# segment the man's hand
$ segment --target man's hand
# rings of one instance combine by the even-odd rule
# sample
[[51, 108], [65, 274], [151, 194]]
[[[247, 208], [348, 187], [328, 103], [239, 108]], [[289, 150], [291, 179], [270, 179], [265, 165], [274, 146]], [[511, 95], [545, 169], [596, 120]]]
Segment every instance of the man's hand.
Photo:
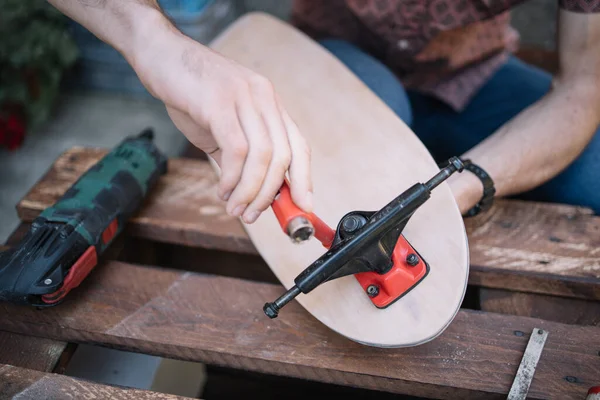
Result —
[[140, 46], [132, 55], [132, 64], [149, 91], [164, 102], [173, 121], [192, 143], [212, 156], [221, 168], [219, 191], [221, 198], [228, 201], [227, 210], [231, 215], [242, 216], [247, 223], [254, 222], [261, 212], [270, 206], [288, 171], [295, 202], [302, 208], [311, 209], [310, 153], [308, 145], [283, 107], [271, 83], [264, 77], [218, 54], [183, 35], [167, 24], [152, 24], [148, 32], [152, 46]]
[[220, 167], [219, 196], [227, 202], [227, 212], [249, 223], [253, 222], [269, 207], [288, 172], [294, 202], [305, 211], [312, 212], [310, 160], [310, 147], [284, 108], [271, 83], [264, 77], [213, 51], [179, 32], [164, 16], [153, 1], [126, 2], [106, 0], [91, 7], [80, 1], [49, 1], [120, 51], [133, 67], [147, 89], [164, 103], [173, 122], [192, 144], [208, 153]]

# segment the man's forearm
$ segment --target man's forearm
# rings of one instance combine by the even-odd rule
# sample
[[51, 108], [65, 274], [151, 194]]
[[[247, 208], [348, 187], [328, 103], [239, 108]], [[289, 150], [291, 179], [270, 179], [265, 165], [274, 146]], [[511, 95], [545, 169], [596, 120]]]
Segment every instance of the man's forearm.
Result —
[[48, 0], [48, 2], [69, 17], [82, 25], [99, 38], [119, 51], [129, 62], [133, 62], [134, 54], [141, 47], [150, 46], [153, 44], [144, 41], [147, 32], [158, 24], [167, 26], [171, 24], [163, 14], [156, 0]]
[[[577, 14], [561, 11], [559, 22], [559, 45], [561, 69], [550, 92], [537, 102], [522, 112], [481, 143], [463, 155], [483, 167], [494, 179], [498, 196], [517, 194], [537, 187], [558, 174], [577, 158], [592, 138], [600, 122], [600, 94], [598, 89], [600, 80], [600, 14]], [[464, 176], [460, 175], [449, 181], [463, 213], [479, 200], [482, 193], [482, 186], [474, 176]]]
[[[581, 96], [581, 91], [570, 87], [565, 87], [557, 90], [522, 112], [487, 139], [463, 155], [464, 158], [470, 158], [488, 172], [494, 181], [497, 196], [506, 196], [523, 192], [534, 188], [554, 177], [575, 160], [589, 142], [598, 125], [598, 110], [600, 102], [596, 97]], [[457, 176], [456, 181], [452, 183], [454, 191], [458, 198], [462, 211], [466, 211], [482, 197], [482, 187], [476, 177], [470, 175], [467, 177]]]

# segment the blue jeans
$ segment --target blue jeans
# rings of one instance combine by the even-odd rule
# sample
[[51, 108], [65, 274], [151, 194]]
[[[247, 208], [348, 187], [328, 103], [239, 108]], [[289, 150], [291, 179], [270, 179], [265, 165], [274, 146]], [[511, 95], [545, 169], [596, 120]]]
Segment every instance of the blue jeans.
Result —
[[[437, 99], [405, 89], [399, 81], [385, 65], [349, 43], [333, 39], [320, 41], [322, 45], [337, 57], [395, 112], [418, 136], [438, 162], [453, 156], [459, 156], [493, 133], [506, 122], [540, 98], [550, 89], [551, 75], [512, 56], [503, 66], [479, 91], [462, 112], [456, 112]], [[582, 154], [566, 169], [554, 178], [531, 191], [518, 195], [521, 199], [587, 206], [600, 214], [600, 128]]]

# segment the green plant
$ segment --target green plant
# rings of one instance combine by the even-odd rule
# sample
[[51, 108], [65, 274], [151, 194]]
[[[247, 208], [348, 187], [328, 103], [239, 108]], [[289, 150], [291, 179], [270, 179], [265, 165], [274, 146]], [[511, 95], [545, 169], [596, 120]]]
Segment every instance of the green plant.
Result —
[[65, 70], [75, 62], [78, 52], [75, 43], [69, 35], [67, 29], [67, 18], [44, 0], [0, 0], [0, 109], [4, 114], [18, 112], [22, 115], [28, 128], [33, 128], [48, 118], [52, 105], [56, 98], [62, 76]]

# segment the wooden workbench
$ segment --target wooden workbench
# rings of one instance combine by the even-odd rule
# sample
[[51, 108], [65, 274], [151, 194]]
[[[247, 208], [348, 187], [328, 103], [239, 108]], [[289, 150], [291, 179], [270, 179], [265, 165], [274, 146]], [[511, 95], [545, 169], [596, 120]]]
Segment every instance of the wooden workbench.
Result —
[[[491, 212], [467, 222], [471, 256], [470, 286], [463, 307], [448, 329], [438, 339], [418, 347], [394, 350], [369, 348], [344, 339], [321, 325], [295, 302], [276, 320], [265, 318], [261, 305], [281, 294], [282, 287], [258, 255], [238, 221], [227, 216], [214, 194], [215, 177], [206, 161], [187, 158], [170, 160], [169, 171], [122, 235], [111, 254], [61, 306], [42, 311], [0, 303], [0, 394], [33, 393], [43, 385], [48, 390], [114, 391], [118, 393], [128, 389], [107, 387], [91, 382], [73, 382], [56, 367], [69, 362], [65, 349], [80, 343], [116, 348], [171, 358], [206, 363], [209, 367], [208, 387], [212, 398], [265, 394], [270, 390], [253, 382], [270, 382], [271, 390], [297, 388], [286, 393], [291, 398], [319, 393], [341, 393], [349, 399], [401, 394], [430, 398], [506, 398], [532, 330], [539, 327], [550, 332], [530, 389], [530, 398], [583, 399], [589, 387], [600, 384], [600, 328], [598, 324], [600, 285], [600, 221], [590, 210], [567, 206], [500, 200]], [[66, 151], [16, 206], [23, 224], [7, 244], [14, 244], [39, 212], [54, 202], [76, 178], [105, 153], [104, 149], [74, 148]], [[137, 398], [171, 398], [157, 393], [140, 391]]]

